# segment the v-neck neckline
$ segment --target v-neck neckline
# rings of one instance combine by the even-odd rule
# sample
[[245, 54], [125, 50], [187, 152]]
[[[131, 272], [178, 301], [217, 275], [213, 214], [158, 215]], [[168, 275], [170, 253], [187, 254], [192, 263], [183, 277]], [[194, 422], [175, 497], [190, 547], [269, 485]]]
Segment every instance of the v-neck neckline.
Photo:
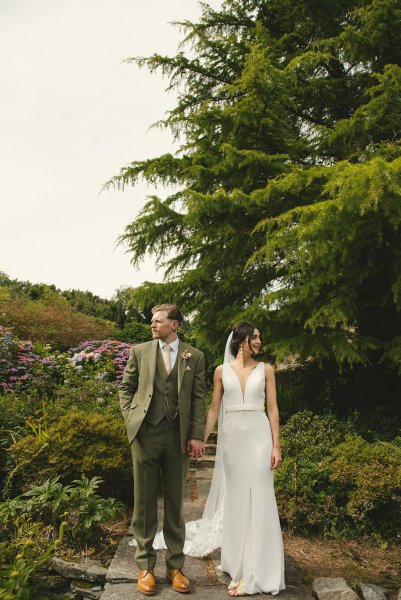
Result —
[[240, 379], [238, 375], [232, 366], [230, 362], [226, 363], [228, 364], [235, 376], [238, 382], [241, 391], [243, 403], [245, 402], [245, 399], [247, 387], [249, 380], [255, 371], [261, 363], [258, 363], [251, 372], [247, 379], [243, 391]]

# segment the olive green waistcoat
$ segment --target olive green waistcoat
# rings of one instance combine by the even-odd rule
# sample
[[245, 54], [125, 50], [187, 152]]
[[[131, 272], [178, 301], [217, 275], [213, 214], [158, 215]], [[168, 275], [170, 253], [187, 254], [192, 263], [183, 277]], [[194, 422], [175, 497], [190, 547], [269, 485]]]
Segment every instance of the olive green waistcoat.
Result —
[[178, 355], [173, 368], [169, 374], [167, 374], [161, 350], [159, 348], [157, 353], [156, 370], [152, 397], [145, 420], [155, 426], [159, 424], [165, 417], [171, 427], [179, 427], [179, 418], [178, 413], [175, 419], [172, 419], [176, 413], [178, 402]]

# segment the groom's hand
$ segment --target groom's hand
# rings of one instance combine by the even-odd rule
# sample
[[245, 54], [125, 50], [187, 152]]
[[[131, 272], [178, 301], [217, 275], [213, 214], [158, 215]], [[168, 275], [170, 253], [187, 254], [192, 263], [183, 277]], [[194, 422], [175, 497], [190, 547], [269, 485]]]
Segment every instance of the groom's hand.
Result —
[[202, 440], [194, 439], [190, 439], [187, 444], [187, 454], [188, 454], [190, 458], [197, 458], [201, 457], [204, 453], [204, 443]]

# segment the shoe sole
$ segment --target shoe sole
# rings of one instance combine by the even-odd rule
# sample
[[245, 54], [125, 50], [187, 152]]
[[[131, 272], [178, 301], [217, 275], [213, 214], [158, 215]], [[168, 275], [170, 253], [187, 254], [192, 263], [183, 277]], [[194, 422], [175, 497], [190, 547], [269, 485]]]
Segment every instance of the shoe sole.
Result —
[[179, 593], [187, 593], [191, 592], [191, 585], [188, 589], [184, 590], [174, 587], [173, 582], [172, 584], [172, 580], [167, 574], [167, 579], [170, 581], [172, 585], [171, 586], [173, 590]]
[[190, 593], [191, 591], [191, 587], [185, 590], [179, 589], [175, 587], [173, 585], [171, 586], [174, 591], [181, 593]]
[[142, 590], [137, 587], [137, 591], [142, 594], [146, 596], [152, 596], [156, 594], [156, 593], [154, 590], [153, 592], [145, 591]]

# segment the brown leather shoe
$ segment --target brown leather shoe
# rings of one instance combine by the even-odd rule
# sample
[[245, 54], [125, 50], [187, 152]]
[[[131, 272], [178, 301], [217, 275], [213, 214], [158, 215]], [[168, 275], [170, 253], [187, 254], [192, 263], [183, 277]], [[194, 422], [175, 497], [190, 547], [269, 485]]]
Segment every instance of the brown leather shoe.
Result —
[[137, 587], [138, 591], [143, 594], [149, 596], [154, 595], [156, 591], [155, 589], [156, 585], [153, 568], [149, 570], [139, 570], [138, 574]]
[[172, 587], [173, 590], [182, 593], [187, 593], [191, 591], [191, 586], [189, 580], [181, 570], [182, 569], [167, 569], [166, 574], [167, 578], [171, 581]]

